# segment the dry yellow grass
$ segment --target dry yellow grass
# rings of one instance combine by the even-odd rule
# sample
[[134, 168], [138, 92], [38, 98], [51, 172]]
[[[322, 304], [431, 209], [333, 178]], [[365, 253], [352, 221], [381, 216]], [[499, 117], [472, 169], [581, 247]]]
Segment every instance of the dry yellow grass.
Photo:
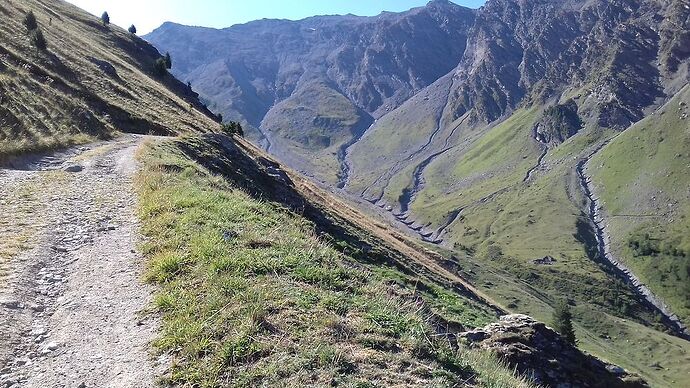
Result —
[[[171, 76], [155, 77], [153, 73], [153, 63], [160, 55], [157, 50], [143, 40], [113, 25], [104, 27], [99, 19], [63, 1], [35, 0], [1, 2], [0, 17], [4, 21], [0, 25], [0, 157], [21, 153], [62, 147], [110, 137], [118, 131], [163, 134], [178, 134], [210, 131], [218, 126], [188, 87]], [[28, 32], [21, 20], [32, 10], [48, 43], [47, 51], [39, 51], [31, 45]]]

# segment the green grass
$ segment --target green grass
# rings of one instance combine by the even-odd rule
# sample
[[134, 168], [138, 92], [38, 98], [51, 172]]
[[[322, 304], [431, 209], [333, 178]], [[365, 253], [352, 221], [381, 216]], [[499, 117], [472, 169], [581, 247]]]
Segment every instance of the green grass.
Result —
[[[446, 239], [462, 274], [485, 293], [513, 311], [528, 314], [546, 322], [550, 320], [553, 305], [559, 298], [568, 298], [575, 303], [577, 330], [581, 347], [600, 357], [639, 373], [654, 385], [667, 386], [690, 381], [686, 368], [689, 348], [687, 342], [665, 334], [655, 315], [640, 304], [630, 288], [612, 278], [597, 264], [589, 258], [584, 242], [589, 237], [582, 225], [586, 219], [583, 215], [584, 204], [575, 169], [577, 158], [587, 155], [598, 143], [615, 134], [590, 127], [549, 152], [546, 159], [548, 170], [538, 172], [528, 184], [522, 182], [527, 170], [535, 164], [540, 151], [531, 139], [531, 130], [540, 111], [534, 109], [518, 111], [506, 121], [481, 133], [481, 137], [440, 157], [429, 166], [424, 175], [426, 185], [412, 206], [413, 215], [423, 224], [427, 222], [438, 223], [452, 210], [465, 207], [461, 217], [449, 227]], [[407, 184], [411, 170], [407, 169], [392, 180], [390, 188]], [[555, 257], [558, 261], [552, 266], [535, 265], [532, 261], [547, 255]], [[487, 253], [489, 246], [500, 248], [501, 255], [492, 258]], [[653, 360], [663, 360], [663, 369], [655, 368]], [[483, 203], [477, 200], [504, 189]]]
[[[445, 251], [444, 255], [450, 258], [458, 267], [459, 272], [481, 290], [512, 311], [527, 314], [547, 324], [551, 323], [552, 313], [555, 302], [564, 295], [576, 301], [573, 311], [578, 347], [596, 356], [639, 374], [653, 387], [684, 386], [690, 384], [690, 371], [686, 368], [690, 360], [690, 344], [685, 340], [666, 334], [645, 326], [631, 319], [610, 314], [608, 309], [586, 302], [572, 294], [568, 288], [576, 284], [577, 278], [573, 278], [568, 272], [551, 274], [556, 285], [531, 277], [532, 272], [544, 277], [538, 267], [525, 266], [514, 260], [488, 261], [481, 257], [481, 253], [470, 255], [461, 252]], [[582, 289], [587, 289], [591, 286], [584, 282]]]
[[[603, 202], [604, 208], [613, 236], [612, 243], [617, 256], [628, 266], [685, 321], [685, 325], [690, 325], [690, 198], [687, 187], [690, 170], [690, 136], [688, 120], [680, 117], [690, 111], [685, 104], [690, 103], [690, 89], [687, 87], [664, 107], [624, 132], [592, 159], [589, 168], [598, 194]], [[634, 249], [641, 244], [650, 245], [648, 250]]]
[[[160, 286], [154, 302], [163, 316], [162, 332], [156, 343], [158, 351], [173, 353], [174, 363], [166, 381], [176, 385], [210, 387], [224, 386], [293, 385], [326, 386], [335, 382], [348, 386], [453, 386], [471, 381], [479, 386], [494, 387], [528, 386], [489, 355], [465, 349], [454, 351], [435, 332], [414, 291], [406, 284], [405, 276], [393, 270], [384, 271], [340, 253], [332, 242], [316, 235], [311, 222], [275, 204], [258, 200], [187, 159], [170, 143], [149, 147], [141, 157], [144, 167], [137, 180], [140, 197], [140, 214], [147, 239], [144, 249], [149, 261], [148, 279]], [[424, 292], [436, 295], [441, 306], [430, 306], [431, 310], [447, 308], [450, 315], [469, 325], [487, 323], [486, 315], [469, 311], [471, 304], [441, 289], [429, 287]]]
[[417, 199], [412, 206], [413, 213], [424, 222], [439, 222], [450, 212], [458, 208], [467, 206], [495, 192], [521, 183], [527, 170], [537, 162], [538, 151], [530, 139], [531, 128], [538, 111], [533, 109], [519, 111], [509, 119], [493, 128], [467, 147], [458, 149], [443, 155], [430, 164], [424, 175], [426, 183], [423, 190], [418, 194]]

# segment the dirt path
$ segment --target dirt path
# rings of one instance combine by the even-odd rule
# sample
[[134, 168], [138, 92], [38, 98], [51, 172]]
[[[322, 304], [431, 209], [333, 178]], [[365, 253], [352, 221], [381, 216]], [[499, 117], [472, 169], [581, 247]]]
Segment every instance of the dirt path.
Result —
[[148, 387], [154, 385], [157, 368], [148, 350], [158, 328], [158, 321], [142, 312], [150, 304], [152, 296], [150, 287], [142, 283], [142, 257], [137, 251], [138, 233], [132, 177], [136, 171], [134, 153], [142, 138], [129, 136], [113, 142], [79, 149], [29, 163], [24, 170], [0, 170], [0, 387]]

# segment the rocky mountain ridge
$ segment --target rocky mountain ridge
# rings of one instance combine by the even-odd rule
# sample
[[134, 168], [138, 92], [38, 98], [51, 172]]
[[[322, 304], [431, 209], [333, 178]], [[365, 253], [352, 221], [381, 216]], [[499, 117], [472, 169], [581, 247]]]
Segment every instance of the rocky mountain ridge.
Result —
[[465, 51], [466, 32], [473, 23], [476, 11], [454, 5], [445, 1], [435, 1], [426, 6], [403, 13], [385, 13], [375, 17], [337, 16], [314, 17], [298, 21], [262, 20], [219, 30], [183, 26], [167, 23], [147, 36], [148, 40], [173, 54], [175, 61], [174, 73], [183, 80], [189, 81], [214, 110], [222, 114], [225, 119], [241, 121], [253, 128], [250, 135], [276, 154], [309, 172], [334, 182], [340, 178], [338, 159], [343, 156], [340, 148], [356, 141], [372, 123], [454, 68]]
[[[516, 284], [487, 282], [483, 289], [517, 310], [545, 319], [556, 298], [567, 298], [576, 304], [582, 323], [593, 337], [607, 338], [608, 343], [592, 340], [582, 345], [594, 352], [609, 353], [626, 344], [638, 329], [612, 335], [611, 327], [620, 327], [620, 319], [629, 319], [650, 332], [636, 344], [648, 347], [667, 340], [667, 332], [681, 337], [688, 320], [688, 291], [682, 285], [690, 267], [687, 235], [690, 200], [681, 182], [687, 181], [690, 160], [686, 114], [690, 50], [690, 2], [650, 0], [537, 0], [490, 0], [480, 10], [468, 10], [449, 2], [435, 1], [406, 13], [385, 13], [377, 18], [317, 17], [298, 22], [261, 21], [222, 30], [203, 30], [205, 44], [217, 44], [225, 34], [253, 31], [256, 25], [273, 26], [281, 37], [294, 37], [276, 26], [307, 25], [306, 37], [328, 24], [332, 30], [353, 25], [346, 41], [324, 40], [318, 51], [302, 36], [293, 47], [309, 47], [317, 70], [302, 73], [285, 95], [262, 108], [268, 113], [252, 120], [259, 125], [250, 137], [290, 166], [358, 201], [376, 213], [380, 208], [396, 226], [416, 232], [423, 241], [459, 256], [468, 255]], [[173, 70], [182, 78], [190, 81], [215, 111], [252, 123], [235, 109], [224, 109], [222, 104], [257, 106], [244, 90], [273, 90], [286, 83], [253, 72], [249, 88], [209, 71], [218, 61]], [[146, 38], [184, 63], [190, 55], [185, 46], [197, 46], [198, 29], [166, 25]], [[412, 74], [436, 65], [415, 54], [420, 46], [434, 47], [431, 56], [452, 51], [452, 65], [434, 68], [436, 76], [417, 83], [400, 75], [397, 59], [404, 58]], [[606, 218], [589, 216], [587, 192], [581, 186], [577, 167], [587, 160], [602, 161], [587, 165], [601, 197], [596, 206], [615, 209]], [[254, 56], [251, 50], [260, 47], [245, 40], [220, 54], [226, 62], [250, 64], [257, 70], [266, 56]], [[597, 229], [606, 223], [617, 226], [607, 239], [617, 262], [630, 269], [630, 277], [614, 269], [598, 247]], [[631, 347], [625, 356], [648, 376], [658, 372]], [[365, 51], [349, 51], [349, 65], [335, 60], [345, 47], [358, 47], [362, 40], [370, 44]], [[373, 26], [392, 33], [380, 35], [386, 44], [377, 46], [365, 32]], [[339, 77], [375, 79], [362, 89], [343, 84]], [[286, 54], [278, 69], [302, 66]], [[389, 97], [366, 99], [351, 90], [369, 90], [368, 95]], [[452, 35], [430, 31], [456, 31], [454, 41], [440, 41]], [[683, 358], [685, 342], [680, 342], [676, 354]], [[555, 258], [542, 266], [537, 258]], [[384, 84], [396, 88], [386, 93], [380, 86]], [[358, 73], [342, 71], [356, 66]]]

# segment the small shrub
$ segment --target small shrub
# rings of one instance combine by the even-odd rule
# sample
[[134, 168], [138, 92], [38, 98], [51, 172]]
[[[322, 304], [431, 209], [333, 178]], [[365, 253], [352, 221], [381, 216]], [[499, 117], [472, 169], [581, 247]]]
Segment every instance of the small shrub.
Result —
[[108, 13], [104, 11], [101, 17], [102, 22], [104, 26], [106, 26], [110, 24], [110, 18]]
[[492, 244], [487, 247], [486, 256], [486, 258], [493, 261], [501, 259], [503, 257], [503, 253], [501, 248], [500, 246], [495, 244]]
[[31, 44], [39, 50], [43, 50], [42, 51], [47, 49], [47, 42], [41, 30], [37, 29], [32, 32], [30, 36], [30, 40]]
[[31, 32], [37, 29], [38, 27], [37, 20], [33, 12], [34, 11], [29, 11], [25, 17], [23, 21], [23, 23], [29, 32]]
[[153, 66], [154, 70], [154, 74], [161, 77], [166, 75], [167, 73], [167, 69], [165, 59], [161, 57], [162, 58], [159, 58], [155, 61]]
[[171, 57], [169, 53], [170, 52], [166, 52], [165, 56], [164, 57], [165, 65], [166, 69], [171, 69], [172, 67], [172, 62]]
[[240, 123], [238, 122], [227, 122], [229, 123], [222, 124], [222, 129], [226, 134], [231, 135], [237, 135], [241, 137], [245, 136], [244, 135], [244, 132], [242, 127]]
[[135, 25], [132, 24], [128, 29], [128, 32], [133, 35], [135, 35], [137, 33], [137, 29], [136, 29]]
[[628, 246], [632, 249], [634, 257], [645, 256], [657, 256], [660, 252], [659, 246], [658, 242], [652, 239], [648, 233], [638, 234], [631, 237], [628, 242]]

